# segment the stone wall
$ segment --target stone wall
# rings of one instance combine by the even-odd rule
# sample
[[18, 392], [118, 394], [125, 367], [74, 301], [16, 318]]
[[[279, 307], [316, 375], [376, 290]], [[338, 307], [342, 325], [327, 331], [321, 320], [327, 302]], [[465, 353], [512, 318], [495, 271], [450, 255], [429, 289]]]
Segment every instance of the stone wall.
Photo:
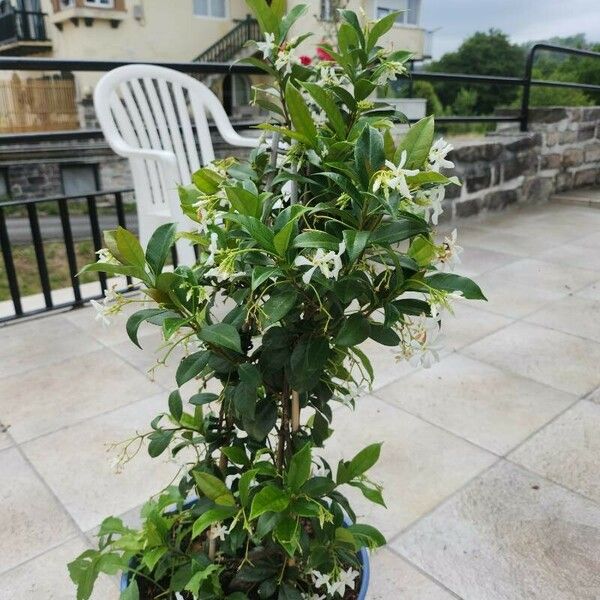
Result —
[[[510, 205], [542, 202], [547, 200], [555, 192], [600, 184], [600, 107], [582, 107], [578, 108], [535, 108], [530, 111], [530, 132], [520, 133], [517, 126], [502, 126], [495, 132], [478, 141], [471, 140], [457, 143], [449, 158], [456, 163], [455, 173], [463, 183], [462, 187], [450, 186], [447, 190], [444, 220], [474, 215], [484, 211], [500, 210]], [[503, 115], [514, 114], [509, 111], [501, 111]]]

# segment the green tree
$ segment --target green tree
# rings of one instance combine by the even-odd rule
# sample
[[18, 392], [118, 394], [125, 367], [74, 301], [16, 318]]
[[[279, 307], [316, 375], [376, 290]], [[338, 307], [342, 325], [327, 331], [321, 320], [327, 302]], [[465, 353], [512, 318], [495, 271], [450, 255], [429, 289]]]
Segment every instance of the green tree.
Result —
[[[508, 76], [519, 76], [523, 74], [525, 53], [523, 48], [510, 42], [506, 34], [496, 29], [491, 29], [487, 32], [477, 32], [463, 42], [457, 51], [445, 54], [437, 61], [431, 63], [427, 69], [433, 72], [440, 72]], [[498, 106], [511, 104], [518, 95], [518, 89], [512, 86], [498, 85], [477, 85], [477, 105], [474, 110], [478, 114], [489, 114]], [[448, 83], [441, 83], [436, 85], [436, 92], [445, 107], [453, 105], [464, 84]]]

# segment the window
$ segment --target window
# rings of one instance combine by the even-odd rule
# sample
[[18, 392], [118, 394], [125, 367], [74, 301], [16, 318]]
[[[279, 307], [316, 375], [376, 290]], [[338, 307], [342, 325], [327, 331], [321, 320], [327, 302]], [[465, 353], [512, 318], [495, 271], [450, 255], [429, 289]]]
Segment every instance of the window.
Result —
[[381, 18], [394, 11], [403, 11], [396, 19], [396, 24], [403, 24], [418, 25], [420, 18], [420, 12], [421, 0], [378, 0], [376, 7], [376, 18]]
[[74, 0], [60, 0], [60, 4], [61, 8], [68, 8], [74, 6]]
[[226, 7], [225, 0], [193, 0], [193, 11], [195, 16], [200, 16], [218, 18], [226, 18]]
[[86, 6], [102, 8], [113, 8], [114, 6], [114, 0], [85, 0], [85, 4]]
[[91, 164], [81, 164], [77, 165], [65, 165], [61, 166], [61, 174], [63, 186], [63, 192], [65, 196], [75, 196], [97, 191], [99, 188], [97, 165]]
[[332, 21], [334, 14], [334, 9], [333, 4], [334, 0], [321, 0], [320, 7], [321, 5], [320, 19], [324, 21]]

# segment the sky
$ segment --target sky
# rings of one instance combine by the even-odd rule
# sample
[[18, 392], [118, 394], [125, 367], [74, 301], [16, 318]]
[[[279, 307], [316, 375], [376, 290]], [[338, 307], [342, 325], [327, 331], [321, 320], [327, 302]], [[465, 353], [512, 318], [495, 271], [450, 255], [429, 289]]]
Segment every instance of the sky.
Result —
[[532, 40], [541, 40], [556, 36], [565, 36], [584, 32], [588, 40], [600, 42], [600, 0], [422, 0], [421, 25], [428, 30], [442, 28], [434, 33], [433, 46], [434, 59], [457, 48], [464, 38], [477, 31], [486, 31], [492, 27], [500, 29], [507, 33], [514, 42], [520, 43]]

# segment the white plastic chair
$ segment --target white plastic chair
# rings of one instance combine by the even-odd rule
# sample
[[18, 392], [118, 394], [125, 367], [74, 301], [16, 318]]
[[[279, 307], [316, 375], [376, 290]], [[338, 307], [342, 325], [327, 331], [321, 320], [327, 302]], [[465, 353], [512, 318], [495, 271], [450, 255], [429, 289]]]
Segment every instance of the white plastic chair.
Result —
[[[94, 94], [94, 107], [105, 138], [115, 153], [129, 159], [133, 177], [141, 243], [145, 245], [156, 227], [165, 222], [177, 222], [180, 229], [189, 230], [193, 223], [182, 213], [177, 190], [178, 184], [186, 185], [191, 183], [191, 173], [215, 159], [206, 113], [211, 115], [222, 138], [231, 145], [250, 148], [258, 146], [259, 138], [245, 138], [235, 132], [219, 100], [206, 85], [180, 72], [154, 65], [137, 64], [120, 67], [105, 74], [97, 84]], [[176, 245], [180, 264], [192, 265], [195, 261], [194, 249], [186, 240], [179, 240]]]

